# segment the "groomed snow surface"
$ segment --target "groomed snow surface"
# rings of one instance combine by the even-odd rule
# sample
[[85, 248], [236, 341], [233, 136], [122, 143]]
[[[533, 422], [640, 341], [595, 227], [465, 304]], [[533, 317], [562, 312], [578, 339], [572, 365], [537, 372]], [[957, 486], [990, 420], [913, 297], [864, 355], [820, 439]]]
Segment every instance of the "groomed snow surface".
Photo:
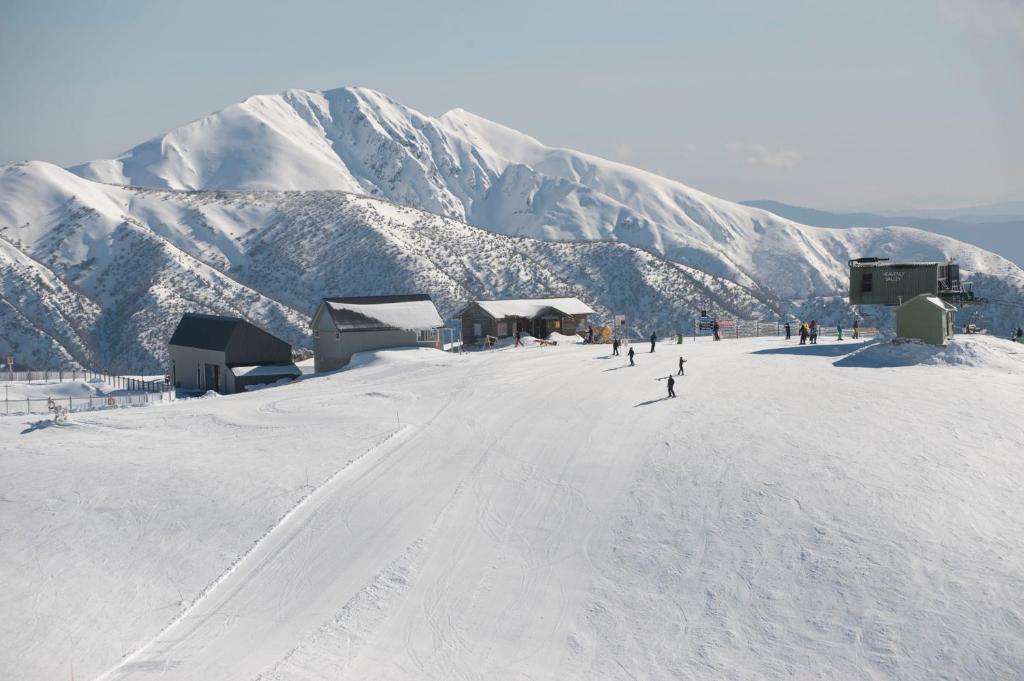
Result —
[[[360, 356], [349, 369], [237, 396], [188, 400], [144, 409], [76, 415], [66, 425], [45, 426], [23, 417], [0, 418], [0, 677], [7, 679], [309, 680], [314, 679], [1012, 679], [1024, 671], [1024, 456], [1024, 347], [993, 338], [961, 337], [947, 350], [846, 340], [802, 347], [773, 338], [659, 345], [653, 356], [639, 343], [636, 368], [601, 345], [507, 348], [458, 356], [418, 348]], [[681, 354], [688, 360], [672, 401], [663, 396]]]

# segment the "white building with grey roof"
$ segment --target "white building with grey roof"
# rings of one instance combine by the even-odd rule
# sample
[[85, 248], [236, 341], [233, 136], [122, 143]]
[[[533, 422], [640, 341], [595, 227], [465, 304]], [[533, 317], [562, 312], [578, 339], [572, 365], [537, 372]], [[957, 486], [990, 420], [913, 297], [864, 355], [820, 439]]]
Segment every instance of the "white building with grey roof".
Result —
[[440, 348], [443, 322], [429, 295], [425, 294], [323, 298], [311, 322], [313, 338], [315, 372], [330, 371], [347, 365], [355, 353], [388, 348], [422, 346]]

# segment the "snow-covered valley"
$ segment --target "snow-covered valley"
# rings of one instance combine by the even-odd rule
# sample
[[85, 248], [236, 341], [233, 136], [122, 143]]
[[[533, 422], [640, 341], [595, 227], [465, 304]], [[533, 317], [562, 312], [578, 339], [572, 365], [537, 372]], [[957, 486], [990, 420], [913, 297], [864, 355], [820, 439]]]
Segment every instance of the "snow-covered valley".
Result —
[[[1023, 347], [993, 338], [965, 336], [946, 349], [846, 341], [801, 347], [775, 338], [659, 345], [653, 356], [639, 344], [636, 368], [601, 346], [566, 345], [451, 355], [429, 350], [386, 351], [361, 358], [352, 369], [236, 396], [186, 400], [141, 409], [74, 415], [68, 424], [43, 427], [24, 417], [0, 418], [0, 582], [0, 670], [5, 678], [208, 679], [844, 678], [851, 679], [1016, 678], [1024, 668], [1024, 555], [1017, 521], [1024, 512]], [[689, 359], [674, 400], [664, 399], [665, 383], [681, 354]]]

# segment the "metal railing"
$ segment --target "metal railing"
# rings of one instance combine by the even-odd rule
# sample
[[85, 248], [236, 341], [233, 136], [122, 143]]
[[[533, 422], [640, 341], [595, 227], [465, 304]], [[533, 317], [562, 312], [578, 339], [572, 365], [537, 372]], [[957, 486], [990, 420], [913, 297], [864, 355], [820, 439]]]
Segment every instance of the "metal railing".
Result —
[[85, 397], [28, 397], [4, 398], [1, 403], [4, 415], [35, 414], [46, 414], [52, 411], [51, 403], [63, 407], [69, 412], [81, 412], [105, 409], [134, 407], [172, 401], [176, 398], [173, 388], [169, 387], [161, 392], [136, 392], [120, 395], [92, 395]]

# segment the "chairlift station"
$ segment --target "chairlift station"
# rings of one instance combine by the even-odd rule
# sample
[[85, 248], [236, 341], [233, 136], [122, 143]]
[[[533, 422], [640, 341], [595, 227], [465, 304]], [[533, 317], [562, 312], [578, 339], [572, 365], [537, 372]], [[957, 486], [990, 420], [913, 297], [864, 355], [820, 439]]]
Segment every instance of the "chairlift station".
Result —
[[850, 272], [849, 301], [851, 305], [874, 305], [897, 306], [921, 294], [929, 294], [950, 303], [961, 304], [982, 303], [981, 299], [975, 299], [970, 285], [961, 282], [959, 266], [955, 261], [941, 262], [913, 262], [895, 263], [886, 258], [869, 257], [853, 259], [848, 262]]

